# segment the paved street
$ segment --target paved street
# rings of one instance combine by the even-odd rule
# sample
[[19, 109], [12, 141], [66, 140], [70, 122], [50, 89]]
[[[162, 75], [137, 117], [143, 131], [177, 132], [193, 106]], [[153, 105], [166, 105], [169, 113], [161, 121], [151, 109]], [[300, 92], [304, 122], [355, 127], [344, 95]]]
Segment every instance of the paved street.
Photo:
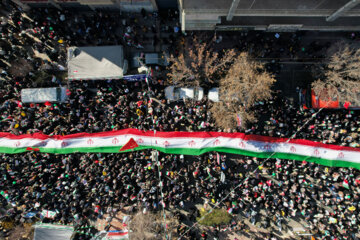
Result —
[[[252, 25], [240, 31], [229, 31], [224, 24], [215, 31], [202, 31], [212, 22], [217, 10], [227, 13], [228, 5], [237, 1], [185, 1], [193, 10], [193, 15], [181, 11], [165, 10], [148, 13], [142, 6], [137, 13], [127, 13], [120, 8], [110, 11], [88, 6], [83, 11], [52, 8], [34, 8], [25, 14], [11, 0], [0, 2], [0, 37], [1, 108], [2, 112], [0, 147], [0, 213], [6, 216], [6, 233], [0, 228], [1, 238], [12, 234], [23, 235], [17, 228], [39, 221], [48, 224], [74, 225], [74, 240], [88, 240], [98, 232], [124, 230], [146, 234], [137, 239], [174, 239], [191, 240], [274, 240], [299, 240], [312, 234], [318, 239], [328, 236], [341, 240], [351, 235], [351, 240], [355, 240], [360, 229], [360, 161], [359, 143], [360, 139], [360, 114], [355, 110], [323, 110], [303, 109], [297, 104], [299, 88], [306, 88], [317, 76], [333, 76], [327, 71], [316, 71], [329, 60], [329, 51], [337, 42], [356, 42], [359, 32], [326, 32], [314, 31], [282, 32], [254, 31]], [[258, 0], [241, 0], [238, 8], [271, 14], [268, 7], [281, 14], [285, 8], [294, 14], [290, 19], [275, 16], [245, 18], [238, 14], [230, 24], [260, 24], [265, 21], [294, 24], [300, 21], [309, 26], [318, 20], [320, 25], [333, 26], [318, 15], [307, 18], [297, 16], [308, 11], [329, 14], [348, 0], [321, 0], [317, 2], [306, 0], [301, 4], [291, 0], [279, 0], [275, 3]], [[151, 77], [127, 80], [123, 75], [138, 74], [138, 67], [130, 62], [141, 53], [162, 53], [167, 51], [173, 56], [169, 69], [158, 63], [141, 64], [152, 68]], [[102, 46], [123, 45], [125, 50], [116, 54], [121, 60], [121, 64], [107, 54], [81, 59], [81, 47], [71, 53], [68, 46]], [[200, 96], [194, 86], [203, 86], [205, 96], [212, 87], [220, 87], [220, 101], [208, 98], [194, 99]], [[51, 87], [55, 92], [50, 95], [40, 93], [27, 101], [25, 92], [34, 87]], [[86, 73], [101, 72], [101, 74], [68, 82], [67, 72], [78, 72], [86, 68]], [[359, 27], [353, 16], [341, 18], [333, 25], [337, 31], [342, 24]], [[180, 33], [185, 22], [179, 23], [179, 11], [182, 19], [190, 20], [197, 31]], [[357, 61], [352, 60], [340, 66], [345, 69]], [[210, 208], [217, 208], [210, 217], [204, 217]], [[78, 59], [75, 71], [71, 67], [71, 59]], [[100, 60], [113, 68], [90, 62]], [[205, 23], [198, 16], [210, 13]], [[205, 13], [195, 13], [202, 3]], [[188, 48], [195, 37], [199, 42]], [[358, 5], [351, 14], [360, 12]], [[237, 60], [235, 52], [243, 54]], [[153, 54], [149, 59], [156, 59], [158, 54]], [[172, 102], [171, 95], [180, 98]], [[334, 89], [343, 89], [342, 83]], [[350, 87], [351, 93], [359, 87]], [[346, 75], [347, 80], [355, 75]]]
[[[308, 31], [296, 33], [299, 39], [300, 47], [304, 48], [305, 52], [300, 52], [296, 57], [292, 56], [284, 56], [278, 57], [278, 52], [282, 49], [273, 49], [274, 57], [258, 58], [255, 59], [269, 64], [273, 66], [272, 62], [276, 62], [276, 73], [275, 73], [277, 81], [274, 88], [281, 90], [285, 96], [293, 99], [296, 103], [299, 97], [295, 91], [296, 87], [306, 88], [314, 78], [312, 72], [315, 66], [322, 65], [326, 58], [325, 57], [326, 49], [333, 44], [342, 41], [349, 41], [351, 36], [351, 32], [329, 32]], [[217, 31], [217, 36], [221, 35], [223, 39], [221, 43], [215, 45], [215, 49], [231, 48], [242, 45], [246, 42], [250, 43], [254, 41], [259, 41], [260, 38], [273, 39], [273, 41], [286, 42], [284, 39], [289, 39], [294, 33], [287, 32], [281, 33], [279, 39], [275, 38], [275, 32], [269, 32], [251, 31], [246, 33], [237, 31], [227, 32]], [[316, 52], [307, 52], [306, 50], [315, 43], [323, 47]], [[250, 48], [249, 51], [251, 52], [255, 50]]]

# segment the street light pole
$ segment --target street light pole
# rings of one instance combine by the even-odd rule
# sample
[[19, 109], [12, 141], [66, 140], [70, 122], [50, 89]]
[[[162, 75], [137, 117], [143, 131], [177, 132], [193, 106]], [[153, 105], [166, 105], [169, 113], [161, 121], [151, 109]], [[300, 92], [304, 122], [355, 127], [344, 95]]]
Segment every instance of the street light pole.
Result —
[[240, 1], [241, 0], [233, 0], [230, 8], [226, 19], [227, 21], [231, 21], [236, 10]]
[[350, 10], [360, 3], [360, 0], [350, 0], [350, 1], [336, 11], [328, 17], [327, 16], [326, 21], [330, 22], [335, 20], [342, 15], [347, 11]]

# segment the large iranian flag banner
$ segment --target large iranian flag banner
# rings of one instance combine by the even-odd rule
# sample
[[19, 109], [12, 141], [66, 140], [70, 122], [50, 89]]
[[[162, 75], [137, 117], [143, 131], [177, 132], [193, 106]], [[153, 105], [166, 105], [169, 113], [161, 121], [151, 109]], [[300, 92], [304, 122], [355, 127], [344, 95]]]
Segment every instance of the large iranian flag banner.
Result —
[[360, 148], [345, 147], [334, 145], [324, 144], [307, 140], [268, 137], [255, 135], [248, 135], [241, 133], [201, 132], [164, 132], [142, 131], [134, 129], [126, 129], [122, 130], [89, 134], [90, 133], [82, 133], [63, 136], [49, 136], [39, 133], [28, 135], [15, 135], [7, 133], [0, 133], [0, 152], [12, 154], [35, 150], [40, 152], [65, 154], [79, 152], [93, 152], [114, 153], [119, 152], [120, 148], [132, 138], [133, 138], [139, 146], [134, 149], [125, 151], [130, 151], [146, 149], [156, 149], [164, 153], [194, 155], [199, 155], [211, 151], [223, 152], [265, 158], [269, 157], [314, 162], [327, 166], [350, 167], [360, 169]]

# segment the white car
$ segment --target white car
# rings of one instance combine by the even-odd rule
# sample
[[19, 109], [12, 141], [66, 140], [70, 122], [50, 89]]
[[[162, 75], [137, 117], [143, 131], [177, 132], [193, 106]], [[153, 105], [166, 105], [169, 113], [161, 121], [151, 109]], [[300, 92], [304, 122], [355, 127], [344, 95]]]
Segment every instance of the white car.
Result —
[[21, 102], [26, 103], [43, 103], [48, 101], [51, 102], [62, 102], [66, 101], [68, 97], [67, 93], [68, 91], [66, 87], [55, 87], [51, 88], [26, 88], [21, 90]]
[[165, 88], [165, 98], [171, 101], [176, 101], [184, 99], [193, 99], [199, 101], [203, 99], [204, 95], [203, 87], [202, 89], [201, 87], [195, 88], [190, 88], [171, 86], [169, 86]]
[[208, 95], [208, 99], [214, 102], [218, 102], [220, 101], [219, 98], [219, 88], [213, 88], [209, 90]]

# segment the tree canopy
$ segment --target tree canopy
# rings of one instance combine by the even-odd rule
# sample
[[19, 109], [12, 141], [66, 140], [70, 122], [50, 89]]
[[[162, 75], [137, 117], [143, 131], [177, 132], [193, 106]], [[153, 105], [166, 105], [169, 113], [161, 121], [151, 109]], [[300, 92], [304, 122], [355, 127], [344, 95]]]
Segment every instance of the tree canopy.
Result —
[[189, 42], [185, 40], [184, 46], [177, 56], [171, 55], [168, 60], [170, 64], [168, 76], [168, 83], [179, 86], [191, 86], [198, 87], [202, 85], [212, 84], [218, 81], [219, 77], [223, 75], [231, 65], [234, 60], [236, 53], [234, 49], [226, 50], [220, 53], [213, 50], [210, 43], [199, 41], [196, 37]]
[[219, 94], [220, 102], [214, 104], [211, 110], [212, 113], [218, 126], [224, 128], [234, 128], [237, 126], [245, 127], [246, 123], [256, 119], [250, 109], [256, 102], [268, 99], [270, 98], [272, 93], [271, 88], [275, 80], [272, 74], [268, 73], [265, 69], [264, 64], [251, 59], [248, 53], [242, 52], [236, 59], [224, 78], [220, 78], [220, 89]]
[[313, 83], [312, 87], [314, 91], [321, 99], [326, 100], [333, 98], [337, 99], [341, 102], [352, 102], [360, 106], [360, 49], [358, 46], [339, 43], [332, 48], [335, 50], [326, 66], [322, 70], [322, 77]]

